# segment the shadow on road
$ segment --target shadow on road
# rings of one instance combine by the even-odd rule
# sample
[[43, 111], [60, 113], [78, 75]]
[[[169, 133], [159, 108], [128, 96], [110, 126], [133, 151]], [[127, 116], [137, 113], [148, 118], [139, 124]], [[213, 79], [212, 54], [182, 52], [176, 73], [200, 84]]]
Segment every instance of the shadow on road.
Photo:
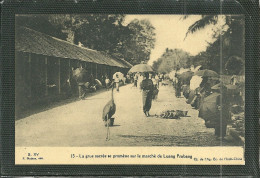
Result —
[[[19, 113], [19, 116], [15, 116], [15, 120], [19, 120], [27, 117], [34, 114], [46, 111], [60, 106], [75, 102], [81, 100], [76, 96], [72, 96], [67, 98], [58, 99], [55, 101], [42, 103], [35, 105], [32, 106], [26, 110], [22, 111], [24, 112]], [[88, 98], [97, 95], [103, 92], [107, 92], [108, 91], [104, 88], [101, 89], [97, 90], [96, 92], [88, 93], [86, 94], [86, 98], [83, 100], [89, 100], [104, 99], [102, 98]]]

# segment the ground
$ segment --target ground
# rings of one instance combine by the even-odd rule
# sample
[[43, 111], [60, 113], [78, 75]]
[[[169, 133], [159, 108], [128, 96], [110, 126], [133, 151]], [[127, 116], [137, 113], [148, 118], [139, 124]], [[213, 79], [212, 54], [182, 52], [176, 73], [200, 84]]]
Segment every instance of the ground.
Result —
[[[152, 117], [146, 117], [142, 111], [142, 102], [141, 91], [130, 84], [121, 87], [119, 92], [114, 91], [115, 102], [117, 107], [114, 124], [114, 126], [109, 128], [110, 136], [110, 140], [106, 142], [107, 130], [102, 119], [102, 111], [104, 106], [111, 98], [111, 90], [98, 93], [88, 97], [84, 100], [80, 100], [58, 106], [16, 121], [15, 126], [15, 142], [16, 146], [28, 146], [32, 147], [37, 146], [75, 147], [98, 146], [230, 146], [234, 145], [234, 143], [217, 141], [214, 135], [214, 129], [205, 127], [204, 120], [198, 117], [198, 110], [193, 109], [190, 105], [186, 104], [185, 98], [176, 98], [172, 85], [164, 86], [160, 86], [158, 99], [152, 103], [152, 107], [150, 113]], [[157, 117], [162, 111], [167, 109], [174, 110], [183, 110], [188, 111], [188, 117], [183, 117], [180, 119], [164, 119]]]

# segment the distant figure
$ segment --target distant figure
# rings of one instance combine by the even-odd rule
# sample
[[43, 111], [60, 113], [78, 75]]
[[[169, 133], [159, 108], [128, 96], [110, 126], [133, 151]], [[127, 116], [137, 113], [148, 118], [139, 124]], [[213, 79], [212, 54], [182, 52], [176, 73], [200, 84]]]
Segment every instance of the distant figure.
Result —
[[176, 81], [176, 89], [175, 94], [178, 99], [181, 95], [181, 82], [177, 77], [175, 83]]
[[138, 76], [137, 73], [134, 75], [134, 86], [137, 87]]
[[126, 82], [126, 77], [123, 77], [122, 80], [122, 81], [125, 86]]
[[158, 92], [159, 92], [157, 85], [157, 81], [155, 80], [155, 76], [152, 76], [153, 88], [154, 86], [153, 93], [153, 100], [156, 100], [158, 96]]
[[119, 92], [119, 84], [120, 80], [118, 75], [117, 73], [114, 79], [114, 81], [116, 88], [117, 92]]
[[222, 94], [222, 102], [220, 96], [217, 99], [217, 107], [219, 111], [217, 117], [214, 117], [215, 123], [215, 135], [217, 138], [217, 140], [222, 139], [226, 139], [224, 138], [226, 135], [227, 125], [229, 117], [230, 105], [230, 96], [228, 96], [226, 91], [223, 91]]
[[152, 76], [154, 75], [150, 74], [149, 75], [149, 79], [152, 79]]
[[106, 90], [109, 90], [109, 87], [110, 81], [107, 75], [105, 81]]
[[149, 116], [149, 111], [151, 108], [152, 101], [153, 95], [153, 83], [151, 79], [149, 79], [149, 73], [145, 73], [145, 79], [141, 82], [140, 87], [141, 88], [143, 92], [142, 93], [143, 107], [143, 111], [148, 118]]
[[86, 89], [85, 83], [88, 81], [88, 77], [87, 72], [81, 65], [80, 67], [74, 70], [72, 68], [73, 77], [76, 81], [78, 86], [78, 89], [79, 99], [85, 99], [86, 91], [87, 87]]
[[[144, 76], [142, 74], [139, 74], [139, 77], [138, 77], [138, 86], [140, 88], [141, 87], [141, 84], [144, 78]], [[148, 77], [147, 79], [149, 79]], [[149, 77], [149, 76], [148, 76]]]
[[233, 75], [230, 80], [230, 84], [232, 85], [236, 85], [237, 83], [237, 79], [236, 75]]
[[131, 82], [131, 78], [129, 74], [127, 74], [126, 77], [126, 83], [130, 83]]
[[156, 73], [155, 78], [157, 84], [157, 88], [159, 88], [159, 77]]
[[105, 80], [106, 78], [103, 74], [101, 77], [101, 82], [104, 87], [105, 84]]
[[161, 72], [160, 76], [160, 80], [163, 81], [164, 80], [164, 76]]
[[203, 97], [208, 97], [206, 96], [210, 95], [211, 91], [211, 84], [209, 83], [211, 83], [208, 77], [203, 77], [203, 79], [200, 85], [200, 86], [202, 89], [200, 91], [201, 94], [205, 96]]
[[152, 75], [151, 79], [155, 88], [157, 88], [157, 83], [154, 75], [153, 77]]

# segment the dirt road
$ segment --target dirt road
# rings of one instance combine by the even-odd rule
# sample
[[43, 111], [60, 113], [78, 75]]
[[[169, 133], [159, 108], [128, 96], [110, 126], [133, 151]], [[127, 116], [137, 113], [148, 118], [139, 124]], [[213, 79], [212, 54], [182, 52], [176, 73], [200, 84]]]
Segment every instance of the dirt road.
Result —
[[[127, 85], [120, 88], [120, 92], [115, 92], [114, 94], [117, 107], [114, 126], [110, 128], [110, 140], [106, 141], [107, 130], [101, 118], [103, 107], [111, 97], [111, 91], [107, 91], [97, 94], [86, 99], [56, 107], [46, 111], [32, 115], [23, 119], [17, 120], [15, 125], [16, 133], [16, 146], [65, 146], [74, 147], [97, 146], [221, 146], [232, 145], [232, 143], [216, 141], [214, 134], [214, 129], [206, 128], [202, 119], [198, 117], [198, 112], [185, 102], [185, 98], [176, 98], [172, 85], [165, 86], [161, 86], [157, 101], [152, 102], [152, 108], [150, 112], [152, 116], [147, 118], [142, 111], [141, 91], [131, 85]], [[183, 117], [179, 120], [173, 119], [164, 119], [155, 117], [155, 114], [159, 115], [162, 111], [169, 109], [188, 110], [188, 117]]]

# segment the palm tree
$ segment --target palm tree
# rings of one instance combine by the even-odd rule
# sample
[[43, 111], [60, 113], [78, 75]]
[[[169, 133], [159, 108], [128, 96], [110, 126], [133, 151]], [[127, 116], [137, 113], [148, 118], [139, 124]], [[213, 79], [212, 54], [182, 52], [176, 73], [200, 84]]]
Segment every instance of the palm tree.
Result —
[[[228, 58], [232, 56], [237, 56], [244, 60], [244, 17], [239, 15], [228, 15], [224, 16], [212, 15], [203, 15], [199, 20], [194, 23], [189, 27], [185, 39], [189, 35], [194, 33], [202, 29], [211, 24], [216, 25], [220, 20], [224, 20], [224, 22], [220, 29], [216, 31], [213, 36], [216, 40], [207, 47], [206, 53], [208, 53], [209, 57], [208, 61], [209, 67], [218, 72], [222, 73], [220, 70], [220, 61], [217, 61], [220, 59], [219, 52], [221, 49], [222, 53], [222, 66], [224, 66]], [[182, 18], [184, 20], [190, 17], [186, 16]]]
[[[230, 52], [232, 55], [236, 55], [241, 57], [244, 58], [244, 52], [243, 48], [244, 44], [244, 20], [243, 16], [237, 15], [226, 15], [224, 18], [225, 22], [222, 26], [221, 28], [227, 27], [227, 30], [223, 31], [222, 32], [222, 33], [217, 32], [212, 36], [217, 39], [221, 36], [222, 38], [223, 44], [224, 42], [223, 47], [228, 47]], [[188, 29], [185, 38], [190, 34], [196, 32], [201, 29], [205, 28], [208, 25], [212, 25], [210, 24], [216, 25], [219, 21], [220, 19], [218, 15], [202, 15], [201, 19], [192, 24]], [[181, 19], [185, 20], [190, 16], [185, 16]]]
[[[186, 33], [185, 39], [189, 34], [191, 34], [199, 30], [204, 28], [204, 27], [208, 25], [213, 24], [215, 25], [218, 21], [218, 16], [216, 15], [202, 15], [202, 18], [194, 23], [189, 27], [187, 32]], [[187, 19], [189, 16], [187, 15], [183, 17], [183, 20]]]

